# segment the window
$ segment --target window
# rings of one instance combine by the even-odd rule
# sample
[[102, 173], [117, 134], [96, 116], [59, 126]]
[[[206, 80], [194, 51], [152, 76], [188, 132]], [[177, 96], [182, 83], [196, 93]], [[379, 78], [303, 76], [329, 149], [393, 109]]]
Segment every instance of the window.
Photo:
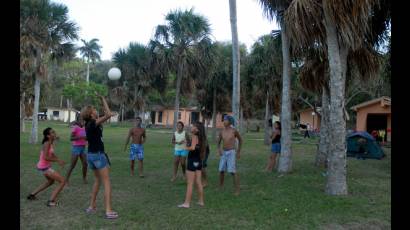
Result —
[[59, 111], [53, 111], [53, 116], [58, 117], [59, 117]]
[[221, 121], [222, 123], [224, 121], [224, 117], [228, 114], [224, 113], [222, 116]]
[[181, 118], [181, 112], [178, 112], [178, 120], [182, 119]]
[[162, 123], [162, 117], [163, 113], [164, 112], [160, 111], [158, 113], [158, 122], [161, 123]]

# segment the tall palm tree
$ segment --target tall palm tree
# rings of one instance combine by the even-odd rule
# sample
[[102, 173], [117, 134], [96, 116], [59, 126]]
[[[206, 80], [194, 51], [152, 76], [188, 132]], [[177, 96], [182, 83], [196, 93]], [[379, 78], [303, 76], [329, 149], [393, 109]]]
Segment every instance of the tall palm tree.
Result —
[[240, 55], [238, 39], [237, 21], [236, 0], [229, 0], [230, 15], [230, 19], [232, 38], [232, 48], [233, 76], [232, 74], [233, 79], [232, 102], [232, 110], [235, 120], [239, 122], [240, 112]]
[[328, 162], [328, 174], [326, 188], [326, 193], [333, 195], [343, 195], [347, 194], [346, 172], [346, 153], [345, 136], [346, 132], [345, 111], [345, 96], [346, 78], [348, 67], [348, 56], [350, 51], [357, 51], [368, 46], [377, 46], [381, 39], [381, 35], [386, 28], [389, 15], [390, 4], [387, 0], [371, 1], [356, 1], [350, 0], [344, 1], [294, 0], [289, 8], [287, 15], [288, 31], [290, 36], [298, 46], [307, 47], [313, 44], [322, 44], [322, 52], [327, 54], [330, 74], [329, 83], [330, 92], [329, 123], [333, 130], [329, 133], [332, 143], [329, 147]]
[[292, 171], [292, 160], [291, 137], [291, 97], [290, 99], [291, 91], [291, 81], [290, 77], [291, 71], [291, 65], [290, 52], [289, 39], [286, 32], [286, 25], [283, 16], [284, 11], [287, 9], [291, 1], [292, 0], [259, 0], [259, 4], [260, 3], [268, 19], [273, 20], [274, 17], [280, 25], [281, 30], [283, 66], [282, 81], [281, 119], [282, 130], [281, 137], [281, 153], [279, 158], [278, 167], [278, 173], [286, 173]]
[[78, 27], [72, 22], [68, 20], [68, 8], [61, 4], [53, 3], [48, 0], [20, 0], [20, 55], [21, 53], [20, 65], [21, 71], [34, 76], [35, 80], [34, 89], [35, 94], [32, 131], [30, 138], [30, 143], [37, 143], [38, 139], [38, 116], [40, 93], [40, 88], [41, 80], [47, 78], [47, 66], [54, 53], [58, 53], [61, 49], [64, 43], [77, 39], [77, 35]]
[[91, 63], [95, 63], [95, 61], [100, 60], [101, 51], [102, 45], [101, 47], [98, 43], [99, 39], [94, 38], [87, 42], [86, 40], [82, 39], [81, 40], [83, 44], [84, 45], [79, 48], [80, 53], [83, 57], [87, 59], [87, 73], [86, 78], [87, 84], [89, 81], [90, 65], [90, 61]]
[[198, 72], [206, 69], [206, 67], [201, 60], [201, 58], [196, 56], [197, 52], [194, 49], [201, 49], [201, 44], [205, 44], [210, 42], [210, 26], [208, 20], [203, 16], [195, 14], [192, 9], [183, 11], [181, 10], [175, 10], [168, 13], [165, 18], [168, 24], [163, 25], [158, 25], [155, 31], [154, 40], [150, 42], [151, 48], [155, 54], [161, 53], [168, 64], [166, 70], [170, 70], [176, 74], [176, 92], [174, 112], [174, 131], [176, 127], [180, 101], [181, 88], [183, 84], [182, 80], [184, 79], [185, 84], [189, 82], [189, 77], [194, 77]]

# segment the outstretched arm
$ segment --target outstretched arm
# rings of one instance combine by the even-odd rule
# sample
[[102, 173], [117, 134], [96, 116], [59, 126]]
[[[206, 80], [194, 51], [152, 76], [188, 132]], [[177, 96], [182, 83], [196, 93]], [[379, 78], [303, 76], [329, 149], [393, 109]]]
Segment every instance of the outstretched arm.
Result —
[[143, 145], [146, 141], [146, 133], [145, 128], [142, 135], [142, 143]]
[[101, 98], [103, 106], [104, 114], [105, 115], [101, 117], [96, 120], [96, 125], [98, 125], [104, 122], [109, 119], [112, 115], [112, 114], [104, 97], [105, 96], [97, 95], [98, 96]]
[[240, 159], [240, 154], [242, 143], [242, 138], [238, 131], [236, 129], [235, 131], [235, 135], [239, 142], [239, 144], [237, 152], [237, 159]]
[[217, 142], [217, 146], [218, 150], [220, 156], [222, 156], [221, 142], [222, 142], [222, 133], [220, 132], [218, 136]]

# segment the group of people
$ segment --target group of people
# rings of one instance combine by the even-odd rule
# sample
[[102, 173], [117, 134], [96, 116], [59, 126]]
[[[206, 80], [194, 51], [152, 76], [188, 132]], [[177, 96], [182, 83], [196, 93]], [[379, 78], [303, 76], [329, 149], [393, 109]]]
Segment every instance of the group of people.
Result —
[[[37, 170], [43, 174], [47, 181], [46, 181], [26, 197], [30, 200], [37, 200], [36, 195], [56, 182], [59, 183], [52, 193], [50, 198], [47, 202], [48, 207], [58, 206], [57, 196], [68, 183], [71, 174], [76, 165], [79, 157], [82, 163], [82, 172], [83, 182], [87, 184], [87, 170], [92, 169], [95, 179], [93, 184], [89, 206], [84, 212], [91, 214], [97, 212], [96, 199], [101, 183], [104, 187], [105, 215], [106, 219], [118, 219], [118, 213], [112, 210], [110, 173], [109, 169], [110, 161], [105, 151], [103, 139], [103, 128], [102, 124], [110, 118], [112, 114], [104, 97], [98, 94], [101, 99], [104, 112], [104, 116], [98, 116], [97, 110], [92, 106], [86, 106], [81, 113], [81, 122], [77, 121], [72, 128], [71, 136], [72, 146], [72, 152], [71, 163], [64, 177], [50, 166], [52, 162], [57, 162], [60, 166], [64, 166], [65, 162], [58, 158], [54, 151], [55, 141], [59, 138], [53, 128], [46, 128], [43, 132], [42, 148], [37, 166]], [[203, 188], [207, 186], [208, 180], [206, 171], [208, 158], [210, 150], [203, 122], [195, 122], [190, 130], [191, 134], [184, 130], [184, 123], [180, 121], [177, 125], [177, 131], [173, 134], [171, 142], [174, 146], [174, 157], [172, 182], [176, 180], [179, 165], [181, 166], [183, 177], [187, 185], [185, 199], [183, 203], [177, 206], [181, 208], [190, 208], [194, 182], [198, 193], [198, 206], [204, 206], [204, 195]], [[217, 146], [220, 157], [219, 166], [219, 185], [221, 189], [224, 185], [224, 177], [226, 172], [232, 175], [234, 179], [235, 195], [239, 195], [240, 189], [239, 175], [237, 173], [236, 160], [240, 158], [242, 143], [242, 137], [234, 127], [235, 123], [233, 116], [225, 115], [224, 120], [224, 127], [218, 136]], [[138, 169], [139, 177], [143, 178], [144, 144], [146, 140], [146, 130], [141, 127], [142, 119], [138, 117], [136, 121], [136, 126], [129, 130], [124, 148], [125, 152], [131, 138], [129, 155], [131, 166], [131, 175], [134, 175], [135, 160], [138, 159]], [[266, 171], [272, 171], [276, 164], [276, 159], [280, 151], [280, 122], [274, 122], [274, 130], [271, 137], [272, 141], [271, 155], [269, 157]]]

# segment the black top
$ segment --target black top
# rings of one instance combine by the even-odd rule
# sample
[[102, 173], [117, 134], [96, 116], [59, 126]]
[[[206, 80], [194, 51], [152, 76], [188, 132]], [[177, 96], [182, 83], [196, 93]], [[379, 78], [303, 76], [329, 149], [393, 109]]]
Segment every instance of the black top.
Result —
[[86, 134], [88, 143], [88, 152], [104, 152], [104, 146], [102, 138], [102, 129], [103, 129], [101, 125], [96, 126], [96, 120], [90, 120], [92, 121], [88, 121], [85, 125]]
[[272, 144], [276, 143], [280, 143], [280, 140], [281, 136], [279, 132], [275, 137], [275, 138], [272, 139]]
[[190, 150], [188, 156], [189, 159], [195, 159], [200, 160], [200, 145], [198, 144], [197, 143], [194, 150]]

